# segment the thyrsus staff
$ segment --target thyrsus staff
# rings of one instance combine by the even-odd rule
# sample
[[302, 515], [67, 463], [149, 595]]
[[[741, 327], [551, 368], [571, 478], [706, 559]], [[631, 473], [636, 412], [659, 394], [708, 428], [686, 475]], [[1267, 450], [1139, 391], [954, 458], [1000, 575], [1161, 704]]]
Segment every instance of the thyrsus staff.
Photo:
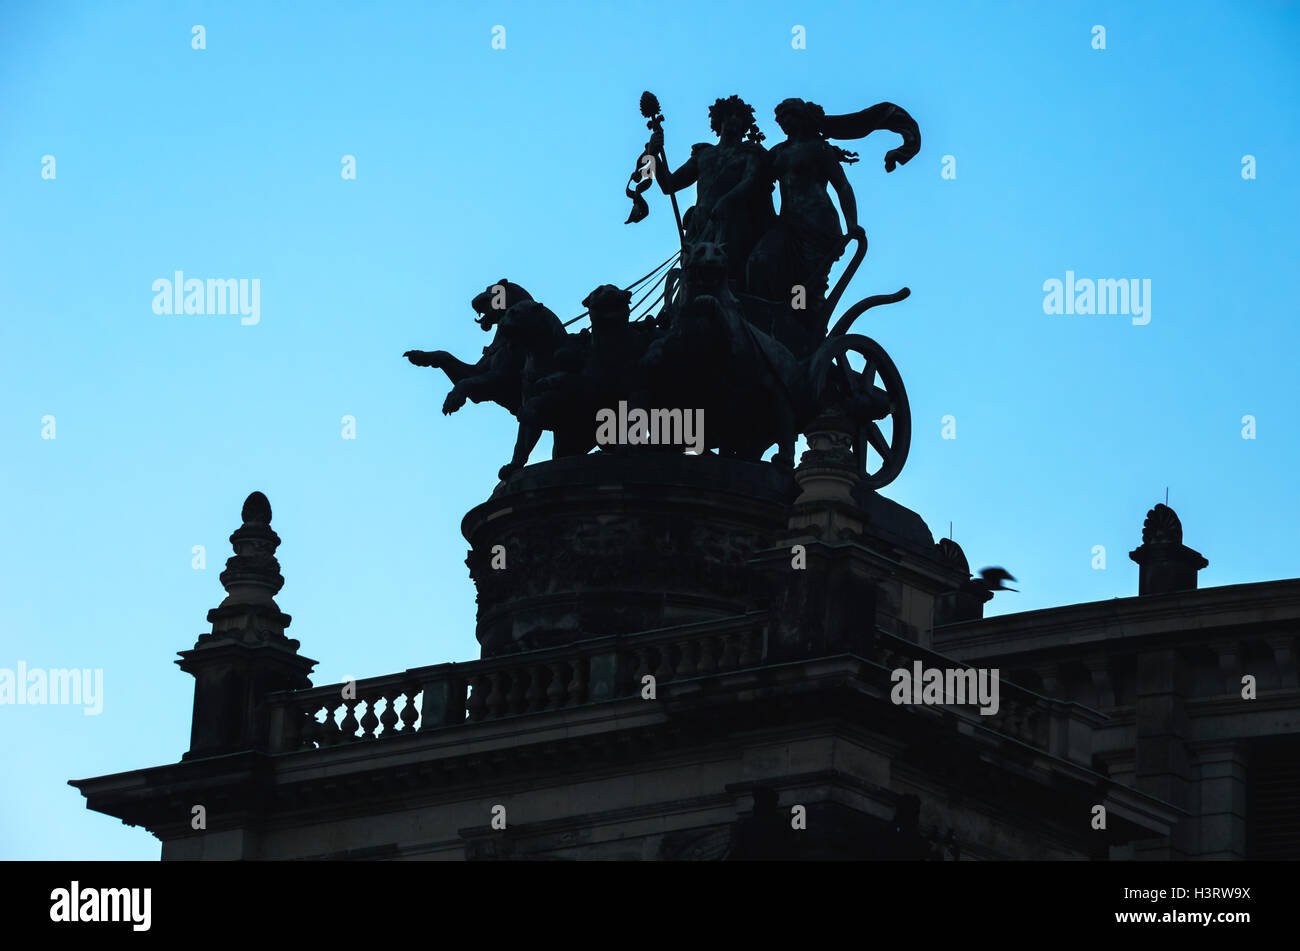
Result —
[[[664, 120], [657, 97], [645, 90], [640, 97], [640, 112], [647, 120], [647, 127], [653, 134], [636, 161], [636, 166], [625, 189], [625, 193], [633, 202], [633, 207], [625, 223], [637, 223], [649, 215], [649, 207], [641, 194], [649, 187], [659, 168], [665, 169], [669, 168], [664, 150], [662, 124]], [[675, 196], [670, 195], [679, 236], [679, 242], [684, 242], [684, 234], [681, 217]]]

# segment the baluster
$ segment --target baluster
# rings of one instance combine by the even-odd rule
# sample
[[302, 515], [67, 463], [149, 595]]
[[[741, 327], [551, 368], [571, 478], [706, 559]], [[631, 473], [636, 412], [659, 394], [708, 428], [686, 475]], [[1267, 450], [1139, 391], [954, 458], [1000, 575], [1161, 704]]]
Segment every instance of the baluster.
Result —
[[671, 645], [668, 643], [664, 643], [658, 646], [657, 650], [659, 657], [659, 664], [654, 673], [657, 682], [662, 683], [672, 679], [674, 670], [671, 661]]
[[542, 686], [545, 672], [547, 668], [541, 665], [535, 665], [529, 668], [530, 684], [525, 695], [526, 709], [530, 712], [535, 712], [545, 708], [547, 696]]
[[529, 669], [525, 666], [509, 671], [510, 689], [508, 696], [507, 711], [512, 715], [524, 712], [526, 700], [526, 688], [529, 678]]
[[490, 691], [487, 698], [487, 710], [488, 716], [493, 718], [501, 716], [505, 708], [506, 698], [502, 688], [504, 676], [500, 670], [489, 672]]
[[383, 728], [382, 736], [386, 737], [392, 735], [399, 720], [396, 708], [396, 701], [401, 692], [400, 686], [392, 686], [384, 693], [385, 709], [380, 718], [380, 722]]
[[398, 732], [414, 732], [416, 722], [420, 715], [420, 711], [416, 708], [416, 694], [418, 689], [415, 684], [407, 684], [402, 689], [405, 695], [406, 701], [400, 717], [402, 724]]
[[360, 701], [356, 699], [344, 700], [346, 712], [342, 722], [339, 727], [340, 732], [339, 737], [340, 742], [350, 742], [356, 739], [356, 733], [360, 727], [354, 710]]
[[339, 727], [335, 719], [336, 711], [342, 706], [341, 702], [327, 700], [324, 704], [324, 719], [320, 726], [322, 737], [322, 746], [332, 746], [341, 742]]
[[586, 698], [586, 657], [579, 657], [571, 664], [572, 670], [572, 677], [567, 688], [566, 705], [573, 706], [582, 703]]
[[696, 675], [696, 668], [694, 658], [695, 653], [694, 644], [689, 638], [678, 642], [679, 654], [679, 660], [676, 671], [677, 678], [684, 679]]
[[700, 653], [697, 668], [700, 675], [712, 674], [717, 667], [714, 657], [714, 637], [705, 635], [700, 641]]
[[757, 663], [759, 659], [757, 649], [757, 644], [761, 635], [759, 630], [746, 631], [742, 636], [742, 648], [738, 662], [741, 667], [751, 666]]
[[643, 677], [651, 673], [649, 661], [649, 655], [648, 648], [642, 647], [638, 647], [635, 652], [638, 662], [637, 666], [633, 674], [633, 682], [639, 690]]
[[1009, 734], [1017, 739], [1021, 739], [1023, 735], [1023, 711], [1018, 704], [1013, 704], [1007, 719], [1007, 725]]
[[375, 740], [375, 728], [381, 723], [374, 710], [381, 694], [373, 694], [365, 700], [366, 706], [366, 711], [360, 719], [360, 725], [363, 730], [361, 740]]
[[309, 749], [324, 745], [320, 740], [322, 736], [320, 725], [315, 717], [321, 706], [318, 702], [305, 708], [298, 708], [301, 740], [298, 748]]
[[728, 634], [722, 636], [723, 644], [723, 650], [722, 655], [718, 662], [718, 670], [723, 671], [734, 669], [737, 665], [737, 653], [735, 640], [734, 636]]
[[[310, 714], [312, 722], [312, 734], [318, 748], [323, 748], [331, 745], [331, 732], [329, 728], [335, 726], [330, 719], [331, 711], [327, 705], [317, 702]], [[315, 720], [318, 712], [323, 712], [323, 720]]]
[[563, 706], [565, 699], [567, 680], [566, 664], [562, 661], [554, 661], [550, 663], [551, 681], [546, 691], [547, 709], [555, 709]]
[[466, 704], [469, 721], [480, 721], [485, 717], [487, 709], [488, 678], [484, 675], [480, 675], [473, 678], [472, 685], [472, 690]]

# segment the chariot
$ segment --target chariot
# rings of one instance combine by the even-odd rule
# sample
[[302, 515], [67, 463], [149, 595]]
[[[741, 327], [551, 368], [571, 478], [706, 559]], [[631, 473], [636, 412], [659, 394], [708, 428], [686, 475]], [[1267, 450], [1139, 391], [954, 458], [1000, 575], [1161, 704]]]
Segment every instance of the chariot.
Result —
[[[801, 367], [799, 392], [790, 396], [800, 406], [799, 423], [803, 433], [819, 417], [837, 415], [851, 420], [853, 449], [859, 474], [867, 488], [877, 490], [896, 479], [907, 458], [911, 436], [910, 407], [901, 375], [885, 349], [871, 337], [849, 332], [856, 319], [875, 306], [902, 301], [911, 294], [907, 287], [893, 294], [868, 296], [854, 304], [827, 330], [831, 315], [866, 254], [866, 239], [858, 235], [856, 251], [817, 315], [810, 317], [786, 303], [742, 294], [736, 295], [745, 330], [783, 348]], [[664, 308], [657, 319], [663, 325], [669, 325], [682, 304], [681, 268], [670, 268], [664, 276]]]

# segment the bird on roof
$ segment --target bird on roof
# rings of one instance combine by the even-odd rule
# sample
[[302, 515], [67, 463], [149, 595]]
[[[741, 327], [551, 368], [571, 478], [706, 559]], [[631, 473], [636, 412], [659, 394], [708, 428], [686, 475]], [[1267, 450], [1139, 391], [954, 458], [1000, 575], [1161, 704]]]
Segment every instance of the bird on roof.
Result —
[[998, 591], [1002, 590], [1016, 592], [1018, 590], [1004, 586], [1003, 581], [1017, 581], [1011, 574], [1001, 567], [994, 566], [981, 569], [979, 581], [990, 591]]

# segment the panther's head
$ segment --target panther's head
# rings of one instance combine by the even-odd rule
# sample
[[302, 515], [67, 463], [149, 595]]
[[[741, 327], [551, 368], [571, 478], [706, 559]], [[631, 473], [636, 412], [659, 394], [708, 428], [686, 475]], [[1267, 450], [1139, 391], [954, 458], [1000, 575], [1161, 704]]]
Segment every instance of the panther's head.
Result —
[[716, 242], [702, 241], [688, 246], [684, 260], [684, 269], [689, 284], [698, 292], [719, 288], [725, 283], [727, 274], [727, 257], [724, 245]]
[[596, 288], [582, 302], [588, 309], [593, 330], [598, 331], [605, 328], [613, 328], [627, 324], [630, 312], [631, 292], [606, 283]]
[[479, 316], [476, 322], [485, 330], [489, 330], [501, 320], [507, 310], [519, 302], [533, 300], [532, 296], [523, 287], [503, 278], [495, 284], [490, 285], [481, 293], [472, 299], [471, 306]]

